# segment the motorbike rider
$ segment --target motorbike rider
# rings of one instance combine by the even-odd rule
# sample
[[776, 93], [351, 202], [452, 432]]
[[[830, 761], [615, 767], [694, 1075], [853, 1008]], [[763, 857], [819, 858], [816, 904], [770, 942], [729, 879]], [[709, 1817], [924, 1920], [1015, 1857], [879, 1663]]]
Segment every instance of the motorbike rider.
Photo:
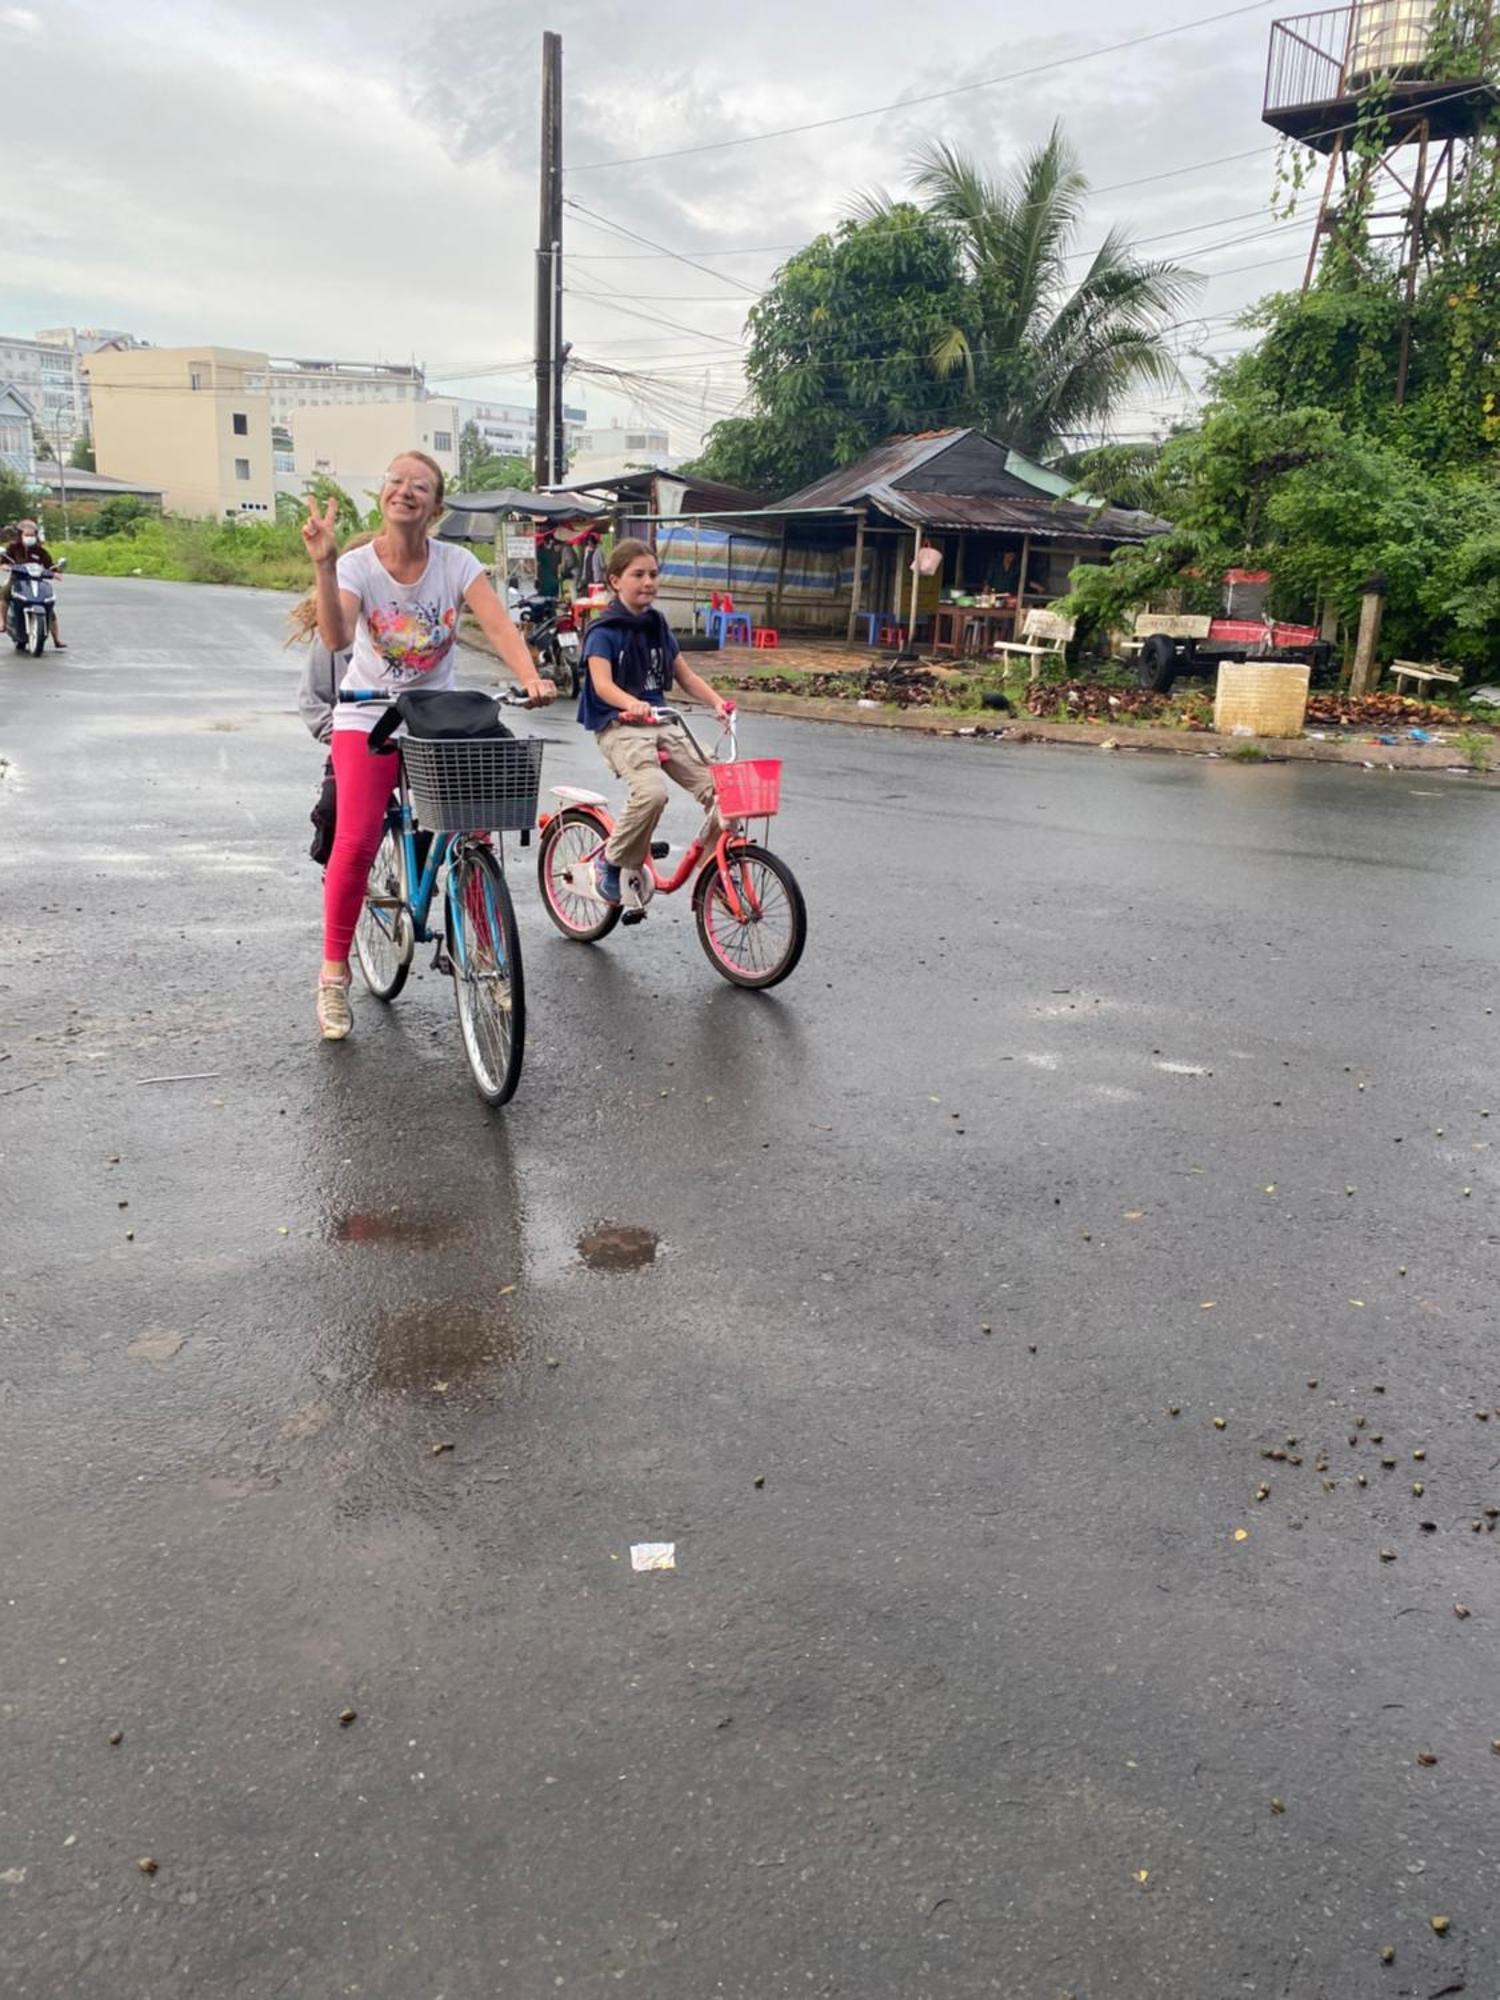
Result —
[[[37, 521], [27, 518], [18, 522], [15, 534], [5, 545], [2, 559], [7, 566], [17, 567], [39, 562], [47, 571], [55, 567], [54, 560], [50, 552], [40, 539]], [[56, 650], [67, 650], [59, 635], [55, 601], [49, 613], [50, 635]]]

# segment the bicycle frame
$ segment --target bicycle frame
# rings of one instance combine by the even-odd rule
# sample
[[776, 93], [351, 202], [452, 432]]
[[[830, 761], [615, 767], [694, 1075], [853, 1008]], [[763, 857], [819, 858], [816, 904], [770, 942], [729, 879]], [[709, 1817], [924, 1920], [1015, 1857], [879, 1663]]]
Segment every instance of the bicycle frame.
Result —
[[[734, 918], [744, 922], [747, 910], [759, 917], [761, 911], [748, 870], [741, 869], [738, 888], [731, 868], [733, 846], [744, 843], [744, 837], [725, 825], [713, 848], [713, 860]], [[676, 870], [667, 878], [658, 873], [649, 852], [643, 865], [656, 894], [670, 895], [678, 891], [697, 872], [708, 849], [701, 837], [694, 837]], [[678, 722], [705, 766], [712, 763], [683, 716], [677, 710], [663, 709], [657, 711], [660, 720]], [[603, 805], [588, 805], [575, 808], [595, 818], [605, 840], [614, 829], [614, 819]], [[727, 728], [732, 746], [736, 743], [732, 718]], [[543, 815], [539, 823], [544, 831], [553, 815]]]
[[[443, 943], [438, 934], [428, 927], [428, 918], [439, 873], [463, 842], [480, 837], [472, 834], [433, 832], [425, 866], [418, 867], [417, 827], [403, 773], [398, 780], [397, 797], [387, 808], [385, 825], [400, 841], [407, 895], [402, 907], [409, 914], [415, 944]], [[463, 926], [460, 920], [456, 897], [457, 870], [450, 868], [445, 886], [446, 930], [456, 949], [460, 971], [467, 976]], [[382, 906], [368, 899], [366, 906], [378, 921]], [[499, 933], [493, 909], [487, 915], [492, 936]]]

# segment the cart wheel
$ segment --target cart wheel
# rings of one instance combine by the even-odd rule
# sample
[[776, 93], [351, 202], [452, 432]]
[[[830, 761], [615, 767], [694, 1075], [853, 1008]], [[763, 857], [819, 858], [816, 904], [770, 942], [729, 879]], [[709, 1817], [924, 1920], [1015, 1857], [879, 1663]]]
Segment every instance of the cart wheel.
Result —
[[1153, 634], [1144, 641], [1138, 663], [1139, 684], [1152, 691], [1164, 694], [1169, 692], [1178, 671], [1178, 658], [1176, 644], [1170, 636], [1163, 634]]

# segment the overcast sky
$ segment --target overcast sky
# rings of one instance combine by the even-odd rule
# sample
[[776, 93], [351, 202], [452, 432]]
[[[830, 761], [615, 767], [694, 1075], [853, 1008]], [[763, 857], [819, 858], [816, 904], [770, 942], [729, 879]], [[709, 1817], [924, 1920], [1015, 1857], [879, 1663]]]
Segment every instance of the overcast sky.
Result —
[[[1269, 235], [1275, 142], [1258, 113], [1272, 7], [1022, 79], [1020, 71], [1218, 12], [1233, 0], [1061, 0], [1047, 7], [908, 0], [656, 0], [639, 7], [580, 0], [476, 4], [269, 0], [59, 0], [45, 8], [0, 3], [8, 85], [0, 148], [11, 193], [0, 333], [60, 324], [119, 326], [159, 345], [209, 341], [288, 354], [423, 361], [432, 380], [459, 393], [528, 398], [541, 30], [564, 36], [567, 192], [603, 217], [708, 263], [714, 278], [666, 258], [609, 257], [631, 247], [570, 209], [567, 335], [590, 362], [652, 376], [655, 413], [673, 418], [674, 443], [691, 443], [692, 414], [732, 408], [744, 309], [789, 249], [841, 217], [862, 188], [899, 186], [913, 144], [940, 135], [1000, 170], [1062, 118], [1095, 187], [1189, 169], [1095, 199], [1083, 249], [1115, 221], [1207, 275], [1187, 343], [1220, 352], [1238, 343], [1226, 315], [1267, 289], [1297, 283], [1311, 217]], [[627, 167], [588, 165], [728, 139], [900, 102], [901, 108], [811, 132]], [[577, 381], [568, 396], [606, 419], [627, 405]], [[658, 326], [581, 295], [598, 293], [693, 331]], [[990, 77], [1003, 81], [927, 104], [908, 100]], [[1159, 397], [1129, 414], [1127, 429], [1181, 404]]]

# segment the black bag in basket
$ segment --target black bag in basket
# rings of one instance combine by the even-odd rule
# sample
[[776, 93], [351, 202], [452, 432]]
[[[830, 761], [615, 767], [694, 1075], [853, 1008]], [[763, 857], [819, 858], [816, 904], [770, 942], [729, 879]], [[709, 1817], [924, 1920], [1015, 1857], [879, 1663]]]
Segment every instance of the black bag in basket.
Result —
[[501, 738], [513, 739], [513, 732], [501, 722], [499, 704], [493, 697], [476, 690], [415, 690], [401, 693], [370, 730], [368, 746], [371, 752], [381, 752], [402, 722], [413, 737], [432, 739]]

